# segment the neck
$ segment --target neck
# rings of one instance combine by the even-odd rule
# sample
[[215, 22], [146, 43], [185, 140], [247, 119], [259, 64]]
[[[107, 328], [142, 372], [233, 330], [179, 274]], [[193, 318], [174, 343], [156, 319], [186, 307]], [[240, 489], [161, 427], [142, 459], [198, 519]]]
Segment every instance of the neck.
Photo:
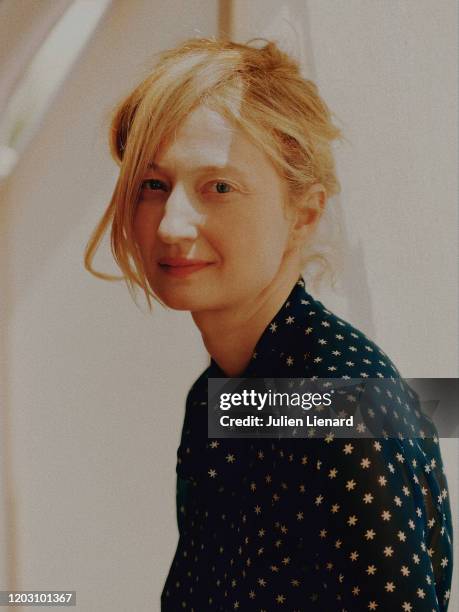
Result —
[[256, 296], [250, 296], [247, 301], [227, 309], [215, 311], [193, 312], [192, 316], [201, 333], [205, 347], [214, 360], [227, 376], [236, 377], [243, 373], [249, 363], [256, 345], [267, 326], [279, 310], [287, 298], [300, 274], [299, 265], [291, 265], [286, 267], [282, 266], [271, 283]]

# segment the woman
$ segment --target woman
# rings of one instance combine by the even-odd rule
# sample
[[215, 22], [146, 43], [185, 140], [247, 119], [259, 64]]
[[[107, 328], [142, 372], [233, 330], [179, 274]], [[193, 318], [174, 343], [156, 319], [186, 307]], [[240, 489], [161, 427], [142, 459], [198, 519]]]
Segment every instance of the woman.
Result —
[[[447, 610], [452, 567], [451, 520], [447, 489], [436, 433], [429, 420], [409, 407], [408, 392], [390, 359], [362, 333], [327, 310], [307, 292], [301, 272], [311, 260], [314, 232], [328, 199], [339, 191], [330, 143], [341, 136], [314, 84], [302, 78], [297, 65], [271, 42], [262, 48], [197, 38], [162, 54], [152, 72], [119, 107], [112, 122], [111, 145], [121, 171], [110, 205], [86, 248], [86, 267], [103, 278], [114, 278], [91, 270], [92, 256], [108, 223], [112, 223], [112, 250], [131, 292], [140, 285], [151, 308], [151, 297], [170, 308], [190, 311], [210, 355], [210, 365], [189, 391], [177, 465], [177, 508], [180, 539], [161, 598], [163, 611], [270, 610]], [[266, 377], [377, 378], [392, 380], [394, 394], [374, 406], [393, 426], [394, 435], [348, 440], [328, 436], [314, 439], [207, 439], [207, 380], [221, 377], [258, 378]], [[412, 417], [412, 436], [397, 435], [397, 422]], [[404, 413], [397, 414], [397, 399]]]

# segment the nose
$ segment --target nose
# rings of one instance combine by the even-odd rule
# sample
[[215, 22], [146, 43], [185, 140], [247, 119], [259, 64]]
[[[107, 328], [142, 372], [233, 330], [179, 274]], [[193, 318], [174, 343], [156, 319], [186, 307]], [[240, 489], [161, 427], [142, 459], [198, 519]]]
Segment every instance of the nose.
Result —
[[197, 225], [198, 215], [185, 189], [182, 185], [177, 184], [172, 191], [169, 196], [166, 203], [163, 216], [157, 230], [158, 235], [163, 242], [171, 244], [185, 240], [195, 240], [198, 235]]

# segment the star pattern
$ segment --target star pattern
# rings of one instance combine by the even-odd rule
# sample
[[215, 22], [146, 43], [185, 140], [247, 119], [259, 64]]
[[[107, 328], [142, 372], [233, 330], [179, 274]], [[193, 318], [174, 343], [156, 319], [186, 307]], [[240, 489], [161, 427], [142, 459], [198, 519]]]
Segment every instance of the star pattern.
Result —
[[[177, 516], [180, 538], [161, 596], [162, 612], [202, 612], [240, 610], [245, 612], [308, 611], [346, 612], [399, 610], [426, 612], [445, 612], [449, 604], [452, 570], [452, 526], [448, 492], [436, 429], [419, 411], [419, 435], [347, 439], [335, 437], [295, 439], [241, 438], [211, 440], [207, 438], [207, 378], [225, 376], [213, 359], [188, 393], [181, 440], [177, 455]], [[240, 377], [355, 378], [386, 379], [393, 383], [378, 403], [368, 409], [369, 419], [380, 413], [395, 429], [413, 415], [397, 370], [385, 353], [358, 330], [335, 315], [307, 293], [301, 276], [280, 310], [267, 327], [256, 345], [251, 362]]]

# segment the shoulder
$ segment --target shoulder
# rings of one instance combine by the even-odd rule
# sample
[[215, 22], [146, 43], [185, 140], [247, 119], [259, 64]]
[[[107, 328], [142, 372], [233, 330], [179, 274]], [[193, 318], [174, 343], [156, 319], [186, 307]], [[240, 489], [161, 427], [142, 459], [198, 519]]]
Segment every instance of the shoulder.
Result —
[[296, 330], [295, 339], [292, 348], [303, 353], [304, 362], [308, 364], [307, 376], [328, 377], [373, 378], [399, 378], [400, 374], [397, 368], [385, 352], [372, 340], [364, 333], [351, 324], [329, 310], [319, 301], [303, 289], [301, 297], [292, 304], [295, 318]]

